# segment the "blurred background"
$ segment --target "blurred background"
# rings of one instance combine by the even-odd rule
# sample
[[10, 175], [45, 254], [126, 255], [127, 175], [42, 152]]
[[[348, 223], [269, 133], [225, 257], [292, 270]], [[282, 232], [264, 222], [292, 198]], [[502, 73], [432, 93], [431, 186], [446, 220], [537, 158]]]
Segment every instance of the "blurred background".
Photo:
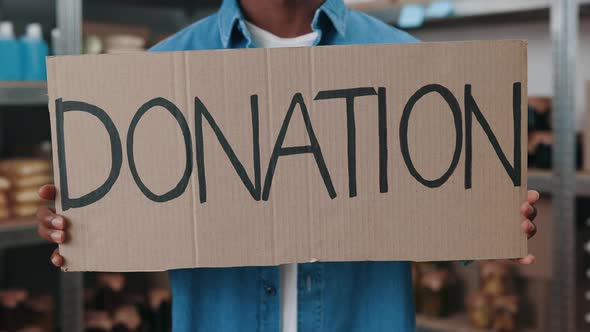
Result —
[[[496, 39], [526, 39], [529, 43], [529, 103], [528, 186], [541, 192], [544, 197], [538, 205], [540, 232], [530, 243], [530, 251], [538, 257], [535, 266], [523, 268], [498, 262], [476, 263], [466, 267], [456, 263], [415, 263], [413, 273], [419, 331], [446, 332], [479, 331], [590, 331], [590, 70], [590, 0], [457, 0], [451, 1], [405, 0], [348, 0], [345, 4], [405, 30], [425, 41]], [[220, 4], [220, 0], [0, 0], [0, 174], [0, 331], [170, 331], [170, 295], [166, 273], [105, 274], [101, 273], [61, 273], [50, 265], [49, 257], [53, 247], [42, 243], [36, 234], [34, 215], [40, 203], [35, 188], [52, 180], [50, 130], [43, 59], [45, 55], [142, 51], [189, 24], [214, 12]], [[18, 43], [25, 46], [14, 52]]]

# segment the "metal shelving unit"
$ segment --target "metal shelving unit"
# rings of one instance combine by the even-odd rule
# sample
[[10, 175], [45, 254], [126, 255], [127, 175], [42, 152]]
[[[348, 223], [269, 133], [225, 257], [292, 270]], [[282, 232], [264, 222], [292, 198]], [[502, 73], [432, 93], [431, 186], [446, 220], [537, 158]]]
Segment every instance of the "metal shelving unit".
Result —
[[[57, 0], [56, 14], [57, 20], [57, 26], [59, 30], [59, 38], [57, 39], [55, 47], [57, 55], [81, 54], [82, 50], [82, 10], [83, 0]], [[59, 308], [61, 328], [63, 332], [83, 331], [83, 274], [78, 272], [70, 272], [66, 273], [62, 272], [60, 276], [60, 303]]]
[[555, 184], [553, 175], [551, 171], [547, 170], [538, 170], [528, 169], [528, 188], [536, 190], [544, 194], [550, 194]]
[[[74, 54], [79, 54], [81, 50], [82, 28], [82, 0], [56, 0], [56, 16], [57, 27], [60, 33], [60, 37], [54, 46], [57, 55]], [[59, 327], [62, 332], [73, 332], [82, 331], [82, 321], [83, 317], [82, 296], [83, 286], [81, 273], [60, 273], [59, 319]], [[46, 82], [0, 82], [0, 111], [10, 110], [11, 108], [5, 106], [37, 106], [41, 108], [47, 105], [48, 101]], [[44, 243], [36, 231], [36, 222], [34, 218], [5, 221], [0, 226], [0, 249], [36, 245]]]
[[18, 247], [41, 244], [45, 242], [37, 235], [36, 229], [37, 225], [35, 218], [22, 218], [22, 219], [3, 221], [0, 225], [0, 250], [7, 248]]
[[[558, 182], [552, 171], [547, 170], [528, 169], [528, 188], [536, 190], [544, 194], [553, 195], [557, 188]], [[575, 172], [575, 195], [579, 197], [590, 197], [590, 173], [580, 172]]]
[[[453, 0], [453, 11], [451, 15], [444, 17], [425, 17], [424, 25], [428, 25], [432, 24], [441, 25], [455, 23], [473, 19], [480, 19], [484, 17], [492, 17], [496, 19], [501, 19], [504, 17], [513, 17], [533, 19], [544, 19], [543, 13], [550, 13], [552, 9], [553, 0]], [[399, 18], [401, 9], [398, 2], [386, 0], [369, 0], [363, 1], [351, 0], [349, 6], [367, 13], [384, 21], [391, 23], [395, 23]], [[585, 7], [590, 6], [590, 0], [577, 0], [578, 4]], [[427, 4], [432, 1], [415, 1], [418, 3]]]
[[43, 82], [2, 82], [0, 85], [0, 106], [33, 106], [46, 105], [48, 100], [47, 93], [47, 85]]
[[574, 331], [576, 327], [576, 262], [575, 245], [576, 241], [575, 230], [576, 225], [575, 210], [576, 179], [575, 162], [575, 118], [574, 114], [575, 104], [576, 64], [579, 27], [579, 3], [575, 0], [553, 0], [551, 10], [551, 22], [550, 26], [554, 49], [553, 55], [554, 99], [552, 118], [554, 129], [553, 163], [555, 171], [555, 180], [556, 184], [553, 192], [554, 234], [554, 276], [558, 276], [553, 281], [551, 298], [552, 306], [550, 311], [551, 317], [550, 323], [552, 331]]
[[[554, 129], [553, 171], [529, 170], [528, 187], [553, 196], [553, 236], [554, 246], [553, 260], [554, 276], [549, 312], [550, 316], [551, 331], [576, 331], [576, 298], [575, 205], [576, 196], [590, 196], [590, 174], [577, 173], [575, 169], [575, 128], [574, 121], [577, 47], [579, 28], [579, 18], [583, 9], [585, 13], [590, 5], [590, 0], [454, 0], [454, 14], [444, 18], [426, 18], [425, 24], [433, 23], [437, 26], [477, 20], [486, 17], [500, 18], [504, 16], [511, 16], [529, 14], [526, 18], [533, 19], [544, 18], [539, 13], [549, 13], [553, 53], [554, 100], [552, 118]], [[395, 23], [399, 17], [400, 9], [391, 2], [380, 0], [374, 0], [354, 6], [390, 23]], [[417, 326], [426, 331], [464, 331], [464, 318], [439, 321], [419, 318]]]

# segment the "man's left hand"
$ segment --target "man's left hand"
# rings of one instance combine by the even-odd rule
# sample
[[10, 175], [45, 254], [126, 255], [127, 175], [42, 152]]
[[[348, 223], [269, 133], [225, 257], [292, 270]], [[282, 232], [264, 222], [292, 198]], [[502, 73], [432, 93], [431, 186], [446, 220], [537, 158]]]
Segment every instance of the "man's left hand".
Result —
[[[535, 203], [539, 200], [540, 196], [539, 192], [534, 190], [529, 190], [527, 194], [527, 198], [525, 202], [521, 205], [521, 213], [524, 219], [521, 223], [521, 227], [523, 232], [527, 235], [528, 239], [532, 238], [537, 233], [537, 227], [534, 221], [537, 215], [537, 210], [535, 207]], [[535, 256], [529, 253], [527, 256], [520, 258], [512, 260], [518, 264], [527, 265], [532, 264], [535, 260]]]

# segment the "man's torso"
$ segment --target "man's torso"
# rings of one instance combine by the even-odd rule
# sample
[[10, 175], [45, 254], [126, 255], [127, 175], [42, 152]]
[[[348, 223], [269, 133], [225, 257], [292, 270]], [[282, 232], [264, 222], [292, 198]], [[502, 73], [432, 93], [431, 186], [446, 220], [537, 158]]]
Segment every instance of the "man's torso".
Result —
[[[324, 332], [355, 331], [370, 332], [393, 331], [411, 331], [415, 329], [410, 266], [408, 262], [340, 262], [336, 263], [313, 263], [299, 264], [297, 279], [298, 329], [304, 332]], [[173, 295], [173, 331], [240, 332], [278, 332], [280, 328], [280, 279], [278, 267], [241, 267], [243, 268], [191, 269], [169, 271]], [[317, 11], [312, 24], [313, 30], [319, 33], [316, 45], [333, 45], [417, 42], [414, 38], [366, 15], [347, 9], [340, 0], [327, 0]], [[235, 0], [226, 0], [218, 12], [188, 27], [154, 47], [151, 51], [175, 51], [256, 47]]]

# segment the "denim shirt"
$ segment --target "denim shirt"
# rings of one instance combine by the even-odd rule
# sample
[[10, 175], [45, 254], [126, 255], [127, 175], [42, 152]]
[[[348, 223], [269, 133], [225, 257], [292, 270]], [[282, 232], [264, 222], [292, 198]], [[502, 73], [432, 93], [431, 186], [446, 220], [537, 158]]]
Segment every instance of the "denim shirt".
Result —
[[[415, 331], [415, 317], [412, 290], [410, 264], [406, 262], [347, 262], [329, 263], [299, 263], [297, 287], [298, 293], [298, 330], [304, 332], [357, 332]], [[280, 332], [280, 284], [279, 267], [269, 267], [206, 268], [175, 270], [169, 272], [173, 296], [173, 330], [177, 332]], [[314, 45], [331, 45], [418, 42], [415, 38], [362, 13], [348, 9], [340, 0], [326, 0], [316, 12], [312, 24], [313, 30], [319, 33]], [[150, 51], [175, 51], [256, 47], [246, 27], [244, 17], [236, 0], [225, 0], [218, 12], [197, 22], [158, 44]]]

